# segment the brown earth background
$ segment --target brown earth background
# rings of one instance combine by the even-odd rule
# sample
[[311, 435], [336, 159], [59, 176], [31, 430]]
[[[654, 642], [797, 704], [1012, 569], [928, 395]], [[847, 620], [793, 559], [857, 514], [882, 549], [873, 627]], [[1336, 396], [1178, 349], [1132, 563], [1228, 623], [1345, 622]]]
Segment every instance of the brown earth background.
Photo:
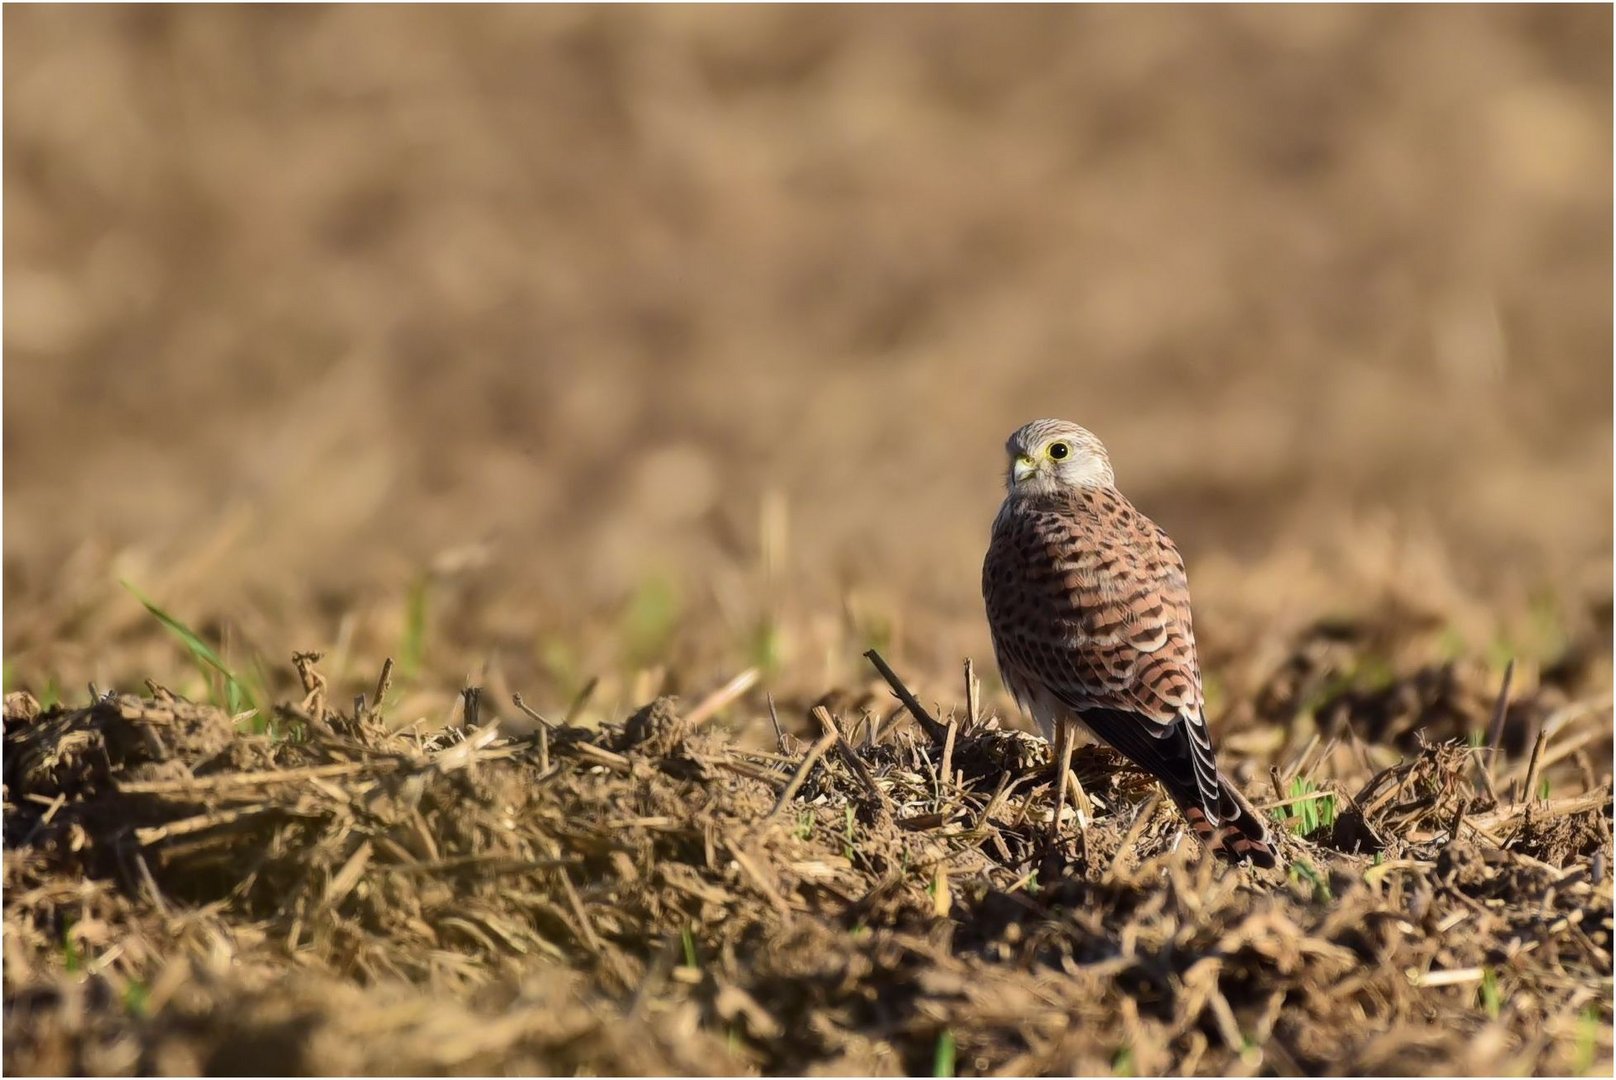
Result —
[[872, 681], [858, 654], [877, 644], [927, 700], [955, 701], [960, 658], [974, 656], [998, 703], [977, 580], [1011, 429], [1039, 415], [1077, 419], [1108, 443], [1122, 488], [1186, 553], [1215, 728], [1242, 730], [1263, 714], [1253, 700], [1320, 621], [1369, 629], [1389, 677], [1462, 656], [1491, 688], [1511, 657], [1519, 694], [1575, 653], [1565, 695], [1608, 702], [1612, 565], [1612, 86], [1608, 7], [1076, 8], [463, 8], [6, 8], [5, 23], [4, 631], [6, 687], [77, 704], [86, 684], [138, 692], [144, 679], [206, 697], [187, 652], [118, 583], [127, 580], [288, 698], [293, 649], [321, 649], [336, 702], [373, 686], [382, 657], [404, 657], [397, 719], [447, 717], [467, 679], [503, 714], [514, 689], [542, 711], [559, 709], [593, 678], [600, 718], [618, 720], [662, 690], [698, 697], [754, 664], [763, 680], [727, 724], [768, 742], [761, 689], [798, 705]]
[[[658, 579], [691, 626], [746, 627], [766, 603], [788, 615], [788, 670], [822, 683], [827, 618], [892, 622], [897, 652], [941, 665], [988, 653], [977, 579], [1009, 430], [1037, 415], [1074, 417], [1108, 441], [1123, 487], [1187, 552], [1202, 637], [1364, 605], [1399, 587], [1438, 599], [1480, 640], [1541, 593], [1574, 609], [1611, 588], [1611, 133], [1608, 13], [1595, 9], [1222, 10], [520, 9], [480, 12], [311, 8], [214, 11], [17, 9], [6, 14], [5, 650], [21, 679], [117, 685], [162, 672], [159, 632], [115, 582], [123, 576], [191, 622], [232, 625], [236, 645], [274, 654], [333, 642], [355, 612], [355, 654], [396, 649], [410, 581], [438, 566], [433, 647], [468, 663], [495, 654], [515, 681], [534, 686], [546, 641], [572, 643], [585, 670], [617, 660], [602, 625]], [[716, 678], [725, 642], [702, 633], [668, 637]], [[757, 576], [773, 513], [779, 559], [767, 592]]]

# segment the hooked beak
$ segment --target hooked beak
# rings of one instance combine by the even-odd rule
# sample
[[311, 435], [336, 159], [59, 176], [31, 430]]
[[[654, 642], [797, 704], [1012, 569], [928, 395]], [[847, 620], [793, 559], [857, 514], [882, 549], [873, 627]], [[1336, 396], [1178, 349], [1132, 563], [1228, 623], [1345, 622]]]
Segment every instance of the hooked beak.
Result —
[[1015, 457], [1012, 467], [1012, 480], [1014, 484], [1018, 484], [1037, 471], [1037, 464], [1030, 455], [1022, 454]]

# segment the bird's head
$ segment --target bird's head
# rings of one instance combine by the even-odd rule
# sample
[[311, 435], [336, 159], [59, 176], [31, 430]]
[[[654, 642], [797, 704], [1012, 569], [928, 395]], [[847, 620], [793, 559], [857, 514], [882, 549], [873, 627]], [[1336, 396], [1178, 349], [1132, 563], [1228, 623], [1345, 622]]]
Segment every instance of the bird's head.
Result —
[[1009, 438], [1005, 447], [1008, 455], [1007, 488], [1012, 496], [1048, 494], [1084, 487], [1113, 487], [1116, 480], [1106, 451], [1099, 439], [1086, 429], [1065, 420], [1041, 419], [1025, 424]]

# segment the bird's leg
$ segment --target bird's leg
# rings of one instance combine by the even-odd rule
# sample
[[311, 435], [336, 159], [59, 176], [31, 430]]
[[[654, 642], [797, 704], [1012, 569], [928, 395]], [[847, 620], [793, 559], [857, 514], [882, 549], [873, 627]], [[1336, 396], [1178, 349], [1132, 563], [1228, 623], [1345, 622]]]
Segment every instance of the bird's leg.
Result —
[[1078, 837], [1079, 851], [1086, 860], [1087, 854], [1087, 829], [1092, 816], [1092, 805], [1077, 776], [1071, 769], [1071, 760], [1077, 739], [1077, 733], [1070, 724], [1062, 723], [1063, 742], [1060, 748], [1058, 794], [1056, 805], [1056, 823], [1065, 804], [1065, 790], [1069, 781], [1073, 788], [1073, 803], [1078, 826]]
[[[1093, 821], [1093, 805], [1076, 773], [1068, 768], [1067, 773], [1072, 790], [1072, 803], [1075, 808], [1080, 831], [1086, 833], [1087, 826]], [[1070, 757], [1077, 741], [1075, 737], [1069, 737], [1067, 755]]]
[[[1071, 729], [1071, 724], [1060, 721], [1055, 739], [1055, 836], [1060, 836], [1060, 817], [1067, 807], [1067, 783], [1076, 784], [1080, 793], [1084, 787], [1071, 772], [1071, 752], [1076, 749], [1076, 732]], [[1089, 823], [1084, 819], [1083, 804], [1089, 800], [1080, 796], [1076, 806], [1078, 810], [1078, 833], [1086, 833]]]
[[[1056, 780], [1056, 795], [1051, 826], [1052, 839], [1058, 843], [1060, 835], [1060, 819], [1066, 804], [1066, 793], [1070, 772], [1070, 764], [1075, 742], [1074, 733], [1068, 723], [1058, 720], [1055, 752], [1057, 773]], [[1079, 817], [1080, 830], [1084, 825], [1080, 812]]]

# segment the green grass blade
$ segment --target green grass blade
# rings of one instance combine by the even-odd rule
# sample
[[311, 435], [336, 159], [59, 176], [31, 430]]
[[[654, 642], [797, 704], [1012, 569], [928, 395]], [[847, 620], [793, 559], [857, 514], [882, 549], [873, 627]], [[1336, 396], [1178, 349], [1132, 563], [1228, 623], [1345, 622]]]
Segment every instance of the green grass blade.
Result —
[[257, 710], [258, 704], [252, 695], [230, 669], [216, 651], [190, 627], [160, 607], [127, 581], [120, 582], [148, 611], [155, 618], [184, 644], [206, 677], [210, 670], [222, 678], [224, 687], [224, 705], [233, 716], [244, 712]]
[[406, 602], [406, 620], [404, 640], [401, 644], [399, 664], [400, 674], [411, 679], [420, 672], [425, 657], [428, 611], [428, 591], [429, 581], [426, 574], [421, 574], [411, 583]]
[[939, 1034], [934, 1057], [934, 1077], [954, 1077], [956, 1070], [956, 1047], [954, 1034], [951, 1029], [946, 1029]]

